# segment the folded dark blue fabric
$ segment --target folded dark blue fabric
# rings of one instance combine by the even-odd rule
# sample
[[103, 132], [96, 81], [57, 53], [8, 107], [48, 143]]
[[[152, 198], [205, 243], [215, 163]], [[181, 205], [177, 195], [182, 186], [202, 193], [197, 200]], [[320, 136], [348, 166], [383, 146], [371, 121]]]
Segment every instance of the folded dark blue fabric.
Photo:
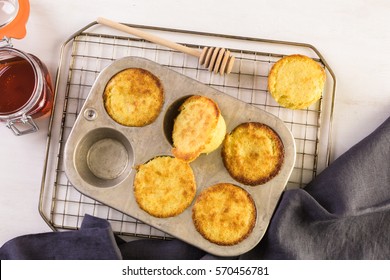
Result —
[[115, 238], [109, 223], [105, 220], [96, 218], [87, 214], [83, 220], [80, 230], [75, 231], [42, 233], [20, 236], [10, 240], [0, 248], [0, 260], [52, 260], [56, 259], [67, 260], [100, 260], [121, 259], [121, 254], [116, 244]]
[[[319, 260], [358, 259], [390, 259], [390, 117], [380, 127], [336, 160], [303, 189], [288, 190], [283, 193], [266, 233], [260, 243], [253, 250], [235, 258], [244, 259], [315, 259]], [[125, 242], [119, 238], [115, 238], [107, 221], [86, 215], [80, 230], [68, 232], [54, 232], [21, 236], [9, 241], [0, 248], [0, 259], [158, 259], [214, 259], [218, 258], [178, 240], [167, 241], [161, 240], [141, 240]]]

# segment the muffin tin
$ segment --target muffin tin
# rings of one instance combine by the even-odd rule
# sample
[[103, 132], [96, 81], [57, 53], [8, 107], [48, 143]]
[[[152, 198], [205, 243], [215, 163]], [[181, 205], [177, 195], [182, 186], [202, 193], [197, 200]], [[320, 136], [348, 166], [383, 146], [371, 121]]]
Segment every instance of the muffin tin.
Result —
[[[256, 246], [263, 236], [267, 228], [278, 201], [286, 185], [295, 163], [295, 143], [291, 133], [282, 120], [273, 115], [221, 92], [149, 60], [137, 57], [126, 57], [115, 61], [101, 72], [95, 82], [67, 140], [64, 151], [64, 168], [69, 181], [83, 194], [133, 217], [212, 254], [220, 256], [234, 256], [242, 254]], [[223, 246], [212, 243], [203, 238], [195, 229], [192, 219], [192, 204], [180, 215], [168, 218], [156, 218], [141, 210], [135, 200], [133, 189], [133, 182], [136, 171], [134, 167], [160, 155], [171, 155], [172, 143], [171, 134], [178, 107], [190, 95], [202, 95], [212, 98], [218, 105], [225, 120], [228, 133], [241, 123], [251, 121], [263, 123], [274, 129], [281, 139], [285, 150], [284, 162], [278, 175], [263, 185], [253, 186], [246, 186], [232, 179], [223, 165], [220, 148], [207, 155], [202, 155], [190, 164], [196, 177], [197, 191], [196, 196], [205, 188], [218, 183], [231, 183], [246, 189], [256, 203], [256, 223], [252, 233], [240, 243], [230, 246]], [[128, 68], [142, 68], [149, 71], [159, 78], [164, 89], [165, 99], [160, 115], [152, 124], [142, 127], [126, 127], [115, 122], [106, 112], [103, 102], [103, 92], [108, 81], [117, 73]]]

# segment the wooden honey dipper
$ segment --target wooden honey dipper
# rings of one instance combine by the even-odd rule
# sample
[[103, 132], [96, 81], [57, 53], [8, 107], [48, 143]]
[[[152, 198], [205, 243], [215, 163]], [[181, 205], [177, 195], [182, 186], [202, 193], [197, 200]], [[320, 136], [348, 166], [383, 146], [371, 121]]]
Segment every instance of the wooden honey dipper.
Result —
[[159, 37], [132, 27], [100, 17], [97, 19], [97, 23], [128, 33], [146, 40], [170, 48], [199, 58], [199, 63], [215, 73], [225, 74], [229, 74], [232, 70], [235, 59], [234, 55], [231, 55], [230, 51], [223, 48], [211, 47], [205, 47], [201, 50], [195, 48], [191, 48]]

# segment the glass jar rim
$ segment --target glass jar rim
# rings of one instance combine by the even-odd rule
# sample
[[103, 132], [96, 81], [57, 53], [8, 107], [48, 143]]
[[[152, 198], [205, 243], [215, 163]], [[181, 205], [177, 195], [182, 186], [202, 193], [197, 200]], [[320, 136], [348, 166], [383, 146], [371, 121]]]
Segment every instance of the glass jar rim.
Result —
[[8, 47], [0, 48], [0, 60], [2, 55], [2, 54], [6, 53], [7, 55], [11, 55], [20, 57], [25, 60], [29, 63], [34, 73], [35, 81], [35, 85], [33, 91], [29, 100], [23, 105], [15, 111], [11, 113], [4, 114], [0, 113], [0, 119], [4, 119], [6, 120], [16, 118], [24, 115], [28, 115], [29, 111], [34, 108], [37, 103], [40, 99], [43, 92], [43, 75], [39, 69], [40, 69], [38, 62], [29, 55], [21, 51], [14, 48]]

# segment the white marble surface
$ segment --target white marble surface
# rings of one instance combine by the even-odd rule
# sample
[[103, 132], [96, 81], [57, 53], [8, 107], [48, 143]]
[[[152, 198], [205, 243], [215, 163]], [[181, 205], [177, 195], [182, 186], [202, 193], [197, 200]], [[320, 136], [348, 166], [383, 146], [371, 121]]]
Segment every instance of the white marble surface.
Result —
[[[56, 72], [61, 45], [72, 33], [101, 16], [122, 22], [254, 37], [311, 43], [322, 53], [336, 74], [337, 83], [332, 142], [333, 158], [337, 157], [372, 131], [390, 115], [390, 2], [385, 0], [329, 0], [317, 1], [303, 0], [289, 1], [285, 0], [197, 1], [183, 1], [117, 0], [113, 1], [93, 0], [76, 1], [72, 0], [31, 0], [31, 10], [27, 28], [27, 35], [24, 39], [13, 41], [15, 47], [38, 56], [48, 67], [54, 78]], [[15, 137], [4, 125], [0, 125], [0, 245], [8, 240], [19, 235], [50, 231], [50, 229], [39, 215], [38, 204], [45, 150], [48, 118], [37, 122], [41, 128], [39, 132], [21, 137]]]

